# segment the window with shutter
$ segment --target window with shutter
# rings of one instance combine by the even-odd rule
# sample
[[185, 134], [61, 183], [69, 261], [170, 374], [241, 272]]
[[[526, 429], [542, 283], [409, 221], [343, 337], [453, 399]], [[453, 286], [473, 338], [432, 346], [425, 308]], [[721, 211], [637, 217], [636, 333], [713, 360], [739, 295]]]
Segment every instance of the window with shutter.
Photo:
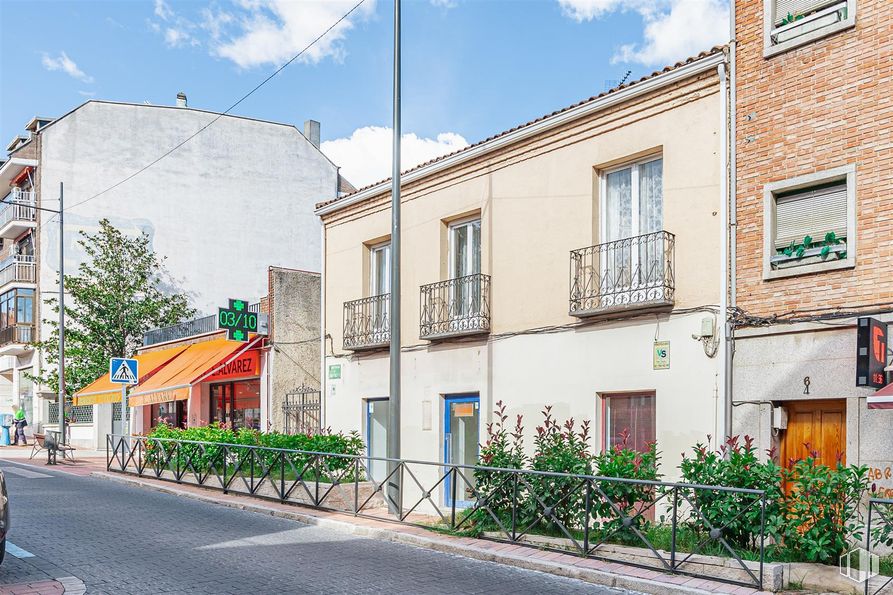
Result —
[[774, 21], [776, 25], [778, 24], [789, 15], [796, 17], [806, 15], [829, 6], [840, 3], [840, 0], [775, 0], [775, 8]]
[[828, 232], [833, 232], [838, 239], [845, 239], [847, 232], [847, 186], [845, 181], [778, 195], [776, 197], [776, 225], [775, 248], [782, 249], [793, 243], [800, 244], [807, 235], [815, 242], [821, 242]]
[[855, 25], [857, 0], [765, 0], [764, 27], [764, 57], [769, 57], [814, 41], [843, 30], [851, 28]]

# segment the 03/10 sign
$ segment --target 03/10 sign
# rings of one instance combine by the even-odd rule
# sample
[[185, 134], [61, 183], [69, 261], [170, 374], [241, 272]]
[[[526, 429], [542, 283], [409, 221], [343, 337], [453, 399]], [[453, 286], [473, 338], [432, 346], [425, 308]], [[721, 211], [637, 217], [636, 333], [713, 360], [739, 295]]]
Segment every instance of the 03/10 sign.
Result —
[[248, 341], [248, 333], [258, 333], [258, 314], [248, 310], [248, 304], [246, 300], [230, 299], [228, 306], [219, 308], [218, 315], [218, 328], [227, 330], [227, 339], [237, 341]]

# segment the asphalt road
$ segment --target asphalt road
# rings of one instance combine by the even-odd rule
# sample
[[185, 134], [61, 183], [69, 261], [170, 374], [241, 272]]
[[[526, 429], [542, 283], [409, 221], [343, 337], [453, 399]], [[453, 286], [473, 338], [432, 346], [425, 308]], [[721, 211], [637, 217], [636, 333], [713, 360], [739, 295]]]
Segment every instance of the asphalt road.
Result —
[[582, 582], [398, 544], [348, 536], [325, 529], [269, 516], [205, 503], [89, 477], [79, 477], [2, 460], [10, 493], [12, 529], [9, 541], [22, 550], [9, 549], [0, 571], [0, 585], [74, 576], [85, 582], [88, 593], [327, 593], [485, 593], [489, 595], [525, 593], [622, 593]]

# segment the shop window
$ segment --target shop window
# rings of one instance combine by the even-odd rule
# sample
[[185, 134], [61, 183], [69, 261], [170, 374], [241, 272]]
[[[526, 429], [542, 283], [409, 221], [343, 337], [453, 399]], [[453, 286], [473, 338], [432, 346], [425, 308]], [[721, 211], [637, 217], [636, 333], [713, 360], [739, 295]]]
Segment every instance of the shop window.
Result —
[[768, 57], [811, 42], [855, 25], [856, 7], [856, 0], [764, 0], [764, 56]]
[[261, 430], [260, 389], [260, 383], [258, 379], [214, 384], [210, 388], [211, 405], [210, 420], [233, 429], [247, 428]]
[[[164, 423], [170, 426], [175, 427], [185, 428], [187, 424], [186, 417], [186, 403], [183, 401], [172, 401], [170, 402], [160, 403], [151, 405], [151, 420], [150, 424], [152, 428], [161, 423]], [[119, 420], [120, 418], [120, 410], [119, 412]]]
[[602, 424], [603, 448], [607, 450], [615, 446], [632, 448], [641, 452], [648, 451], [649, 443], [656, 440], [655, 407], [655, 395], [651, 393], [641, 393], [627, 394], [604, 394], [602, 398], [603, 407]]
[[817, 174], [813, 174], [766, 185], [764, 200], [765, 215], [764, 220], [764, 279], [770, 279], [855, 267], [856, 236], [855, 207], [855, 167], [848, 166]]

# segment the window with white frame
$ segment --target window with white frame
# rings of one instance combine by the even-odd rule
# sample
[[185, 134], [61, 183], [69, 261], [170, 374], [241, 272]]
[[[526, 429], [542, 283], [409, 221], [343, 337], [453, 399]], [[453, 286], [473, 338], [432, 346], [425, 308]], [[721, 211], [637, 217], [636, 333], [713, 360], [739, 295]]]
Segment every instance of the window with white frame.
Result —
[[370, 296], [378, 296], [390, 293], [390, 243], [388, 242], [370, 247]]
[[773, 278], [851, 267], [855, 265], [855, 169], [851, 166], [765, 185], [766, 227], [764, 277]]
[[855, 21], [856, 0], [764, 0], [765, 12], [765, 53], [767, 57], [810, 42], [854, 25]]

